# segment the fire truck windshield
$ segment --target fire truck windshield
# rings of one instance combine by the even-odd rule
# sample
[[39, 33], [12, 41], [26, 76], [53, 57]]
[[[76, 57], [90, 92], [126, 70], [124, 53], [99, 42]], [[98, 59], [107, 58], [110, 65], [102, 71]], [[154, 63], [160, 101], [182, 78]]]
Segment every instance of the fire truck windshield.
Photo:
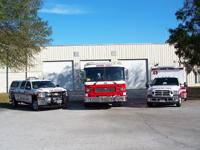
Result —
[[101, 81], [118, 81], [125, 80], [124, 69], [124, 67], [95, 67], [93, 68], [85, 68], [86, 75], [86, 79], [84, 79], [88, 82]]

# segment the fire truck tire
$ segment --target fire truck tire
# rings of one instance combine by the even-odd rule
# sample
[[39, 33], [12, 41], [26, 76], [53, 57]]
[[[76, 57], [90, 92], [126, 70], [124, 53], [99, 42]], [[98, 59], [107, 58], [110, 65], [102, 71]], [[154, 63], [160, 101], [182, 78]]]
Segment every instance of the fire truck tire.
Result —
[[116, 107], [120, 107], [124, 105], [124, 103], [122, 102], [115, 102], [115, 104], [114, 102], [112, 106]]
[[85, 109], [86, 108], [92, 107], [91, 106], [91, 104], [86, 102], [84, 104]]
[[150, 107], [154, 106], [153, 105], [153, 103], [151, 102], [147, 102], [147, 106]]

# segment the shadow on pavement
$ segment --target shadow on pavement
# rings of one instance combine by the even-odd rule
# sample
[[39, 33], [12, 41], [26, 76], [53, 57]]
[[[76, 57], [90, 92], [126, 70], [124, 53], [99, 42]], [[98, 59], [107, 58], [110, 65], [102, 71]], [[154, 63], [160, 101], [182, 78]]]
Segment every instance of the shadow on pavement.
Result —
[[67, 106], [66, 110], [100, 110], [109, 109], [112, 107], [110, 105], [106, 104], [94, 104], [89, 107], [85, 107], [83, 101], [75, 101], [73, 102], [69, 102]]

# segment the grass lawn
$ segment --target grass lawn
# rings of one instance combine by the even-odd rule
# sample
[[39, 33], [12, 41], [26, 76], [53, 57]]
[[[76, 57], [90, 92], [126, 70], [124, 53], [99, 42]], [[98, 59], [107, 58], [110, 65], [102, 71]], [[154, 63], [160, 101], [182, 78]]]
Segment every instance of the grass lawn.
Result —
[[0, 107], [8, 107], [10, 105], [9, 102], [8, 94], [4, 93], [0, 93]]

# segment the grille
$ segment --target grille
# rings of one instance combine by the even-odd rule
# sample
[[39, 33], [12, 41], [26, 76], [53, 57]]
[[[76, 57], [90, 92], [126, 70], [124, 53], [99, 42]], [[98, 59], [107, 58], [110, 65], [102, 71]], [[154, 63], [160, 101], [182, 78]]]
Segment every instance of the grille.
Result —
[[155, 92], [155, 96], [170, 96], [170, 91], [168, 90], [156, 90]]
[[114, 88], [110, 87], [112, 88], [96, 88], [96, 92], [98, 93], [105, 92], [115, 92], [115, 88], [113, 87]]
[[50, 97], [54, 98], [52, 97], [61, 98], [62, 98], [62, 92], [52, 92], [51, 94], [50, 92]]

